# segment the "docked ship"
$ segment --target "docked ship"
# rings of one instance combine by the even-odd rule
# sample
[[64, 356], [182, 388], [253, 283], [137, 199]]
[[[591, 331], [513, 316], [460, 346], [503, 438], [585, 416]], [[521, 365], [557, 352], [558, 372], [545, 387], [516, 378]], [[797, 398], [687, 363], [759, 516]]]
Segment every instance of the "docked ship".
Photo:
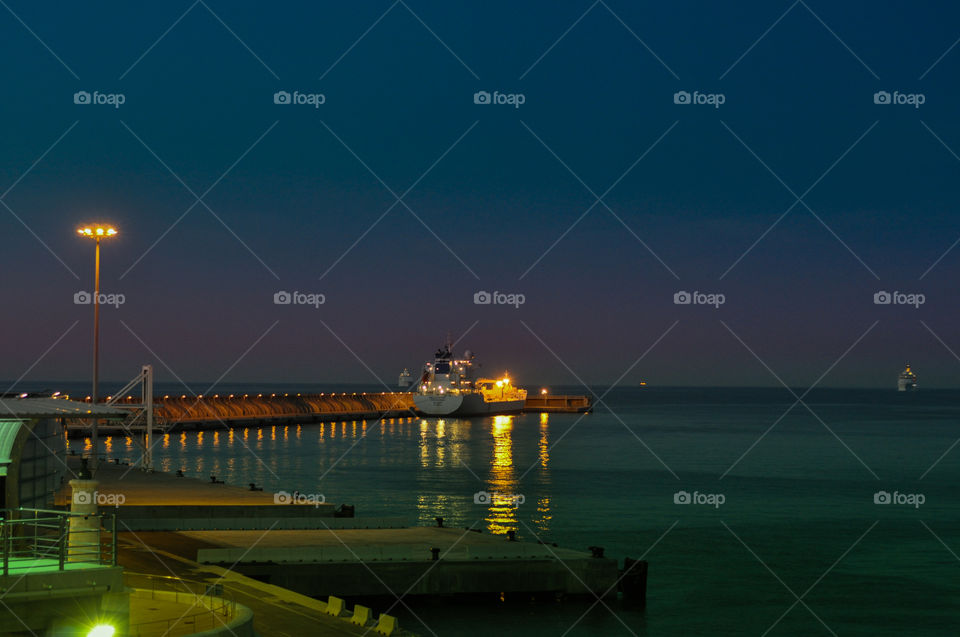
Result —
[[409, 387], [412, 383], [413, 379], [412, 376], [407, 368], [404, 368], [403, 372], [399, 375], [398, 384], [399, 388], [403, 389]]
[[522, 411], [526, 400], [526, 390], [515, 387], [507, 376], [498, 379], [474, 378], [474, 355], [468, 349], [460, 359], [451, 354], [451, 345], [447, 344], [436, 352], [434, 360], [425, 364], [418, 387], [413, 395], [414, 404], [421, 413], [433, 416], [457, 416], [502, 414]]
[[908, 364], [903, 372], [901, 372], [898, 378], [898, 391], [902, 392], [916, 390], [917, 388], [917, 375], [911, 370], [911, 366]]

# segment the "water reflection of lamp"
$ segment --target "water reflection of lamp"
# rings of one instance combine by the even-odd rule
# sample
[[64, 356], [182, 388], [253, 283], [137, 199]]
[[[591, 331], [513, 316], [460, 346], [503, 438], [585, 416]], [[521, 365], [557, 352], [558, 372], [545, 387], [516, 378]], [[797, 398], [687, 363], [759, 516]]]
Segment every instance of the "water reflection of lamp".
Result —
[[491, 465], [491, 490], [497, 494], [490, 503], [487, 519], [491, 533], [502, 534], [517, 527], [517, 503], [514, 499], [517, 485], [512, 458], [512, 432], [513, 416], [494, 416], [493, 431], [494, 444]]

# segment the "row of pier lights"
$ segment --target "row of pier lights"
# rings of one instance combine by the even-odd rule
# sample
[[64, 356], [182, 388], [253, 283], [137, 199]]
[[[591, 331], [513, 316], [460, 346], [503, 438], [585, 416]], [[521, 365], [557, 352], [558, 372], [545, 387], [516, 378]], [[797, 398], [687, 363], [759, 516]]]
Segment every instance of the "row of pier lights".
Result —
[[[340, 396], [353, 396], [360, 395], [365, 396], [369, 392], [342, 392]], [[179, 395], [179, 399], [195, 398], [199, 400], [204, 399], [204, 395], [189, 396], [185, 394]], [[392, 395], [405, 392], [378, 392], [377, 395]], [[307, 394], [307, 396], [326, 396], [325, 392], [317, 394]], [[228, 399], [233, 399], [237, 397], [235, 394], [230, 394], [224, 397]], [[124, 400], [131, 401], [136, 398], [129, 394]], [[243, 394], [239, 399], [246, 399], [250, 397], [250, 394]], [[259, 393], [256, 396], [257, 400], [263, 398], [265, 394]], [[206, 398], [220, 399], [219, 393], [212, 396]], [[171, 395], [164, 395], [161, 399], [166, 400], [171, 399]], [[91, 396], [86, 396], [83, 402], [91, 402]], [[276, 398], [279, 394], [271, 393], [269, 398]], [[113, 396], [107, 396], [104, 398], [108, 401], [113, 400]], [[285, 393], [281, 396], [285, 398], [292, 396], [288, 393]], [[293, 397], [302, 397], [303, 394], [297, 393]], [[335, 393], [330, 393], [331, 397], [339, 395]], [[59, 391], [54, 395], [60, 395]], [[175, 400], [178, 397], [172, 396]], [[542, 393], [547, 393], [544, 389]], [[69, 396], [64, 397], [69, 398]]]

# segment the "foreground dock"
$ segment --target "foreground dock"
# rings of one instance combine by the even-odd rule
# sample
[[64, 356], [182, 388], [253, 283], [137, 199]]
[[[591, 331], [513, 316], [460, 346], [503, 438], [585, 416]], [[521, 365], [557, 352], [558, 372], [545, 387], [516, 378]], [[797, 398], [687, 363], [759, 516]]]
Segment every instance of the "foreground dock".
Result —
[[[311, 597], [329, 596], [372, 597], [403, 591], [410, 595], [537, 593], [598, 596], [615, 594], [619, 577], [617, 561], [602, 556], [602, 550], [582, 551], [529, 542], [472, 529], [433, 527], [406, 527], [399, 520], [354, 518], [352, 507], [336, 507], [331, 503], [293, 504], [278, 501], [277, 495], [214, 482], [139, 470], [123, 465], [103, 464], [86, 486], [99, 500], [113, 505], [100, 508], [116, 513], [119, 531], [137, 537], [151, 548], [162, 549], [185, 560], [228, 568], [260, 581], [286, 588]], [[56, 496], [59, 505], [71, 504], [67, 486]], [[69, 457], [70, 465], [79, 465], [79, 458]]]
[[393, 592], [405, 591], [409, 595], [443, 595], [497, 593], [550, 593], [594, 596], [615, 593], [619, 571], [616, 561], [585, 552], [526, 542], [511, 541], [504, 537], [461, 528], [413, 527], [398, 529], [340, 529], [301, 531], [275, 531], [266, 535], [250, 531], [193, 531], [179, 533], [185, 539], [182, 551], [200, 563], [227, 566], [257, 580], [271, 583], [314, 597], [333, 595], [352, 596], [392, 596]]

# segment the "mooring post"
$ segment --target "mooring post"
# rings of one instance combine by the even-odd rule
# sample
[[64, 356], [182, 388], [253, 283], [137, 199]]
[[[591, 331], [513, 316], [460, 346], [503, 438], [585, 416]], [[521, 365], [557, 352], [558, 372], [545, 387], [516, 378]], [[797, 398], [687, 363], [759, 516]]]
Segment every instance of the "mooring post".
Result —
[[624, 567], [620, 579], [620, 589], [624, 596], [624, 599], [643, 604], [646, 602], [646, 596], [648, 569], [649, 563], [645, 560], [637, 560], [627, 557], [624, 560]]

